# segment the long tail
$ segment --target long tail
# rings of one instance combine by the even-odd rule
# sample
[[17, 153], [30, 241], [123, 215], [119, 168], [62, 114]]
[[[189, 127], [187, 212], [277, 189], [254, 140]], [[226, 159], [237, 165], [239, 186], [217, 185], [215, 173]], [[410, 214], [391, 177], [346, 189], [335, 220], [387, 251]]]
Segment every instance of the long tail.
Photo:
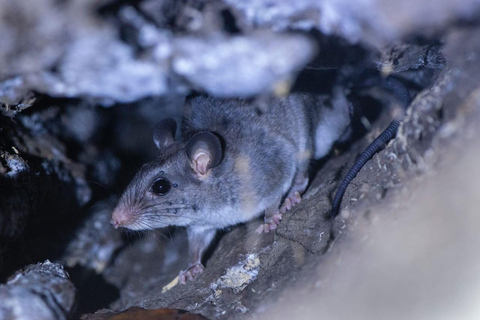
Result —
[[[396, 135], [400, 122], [405, 118], [405, 113], [404, 111], [400, 116], [396, 117], [380, 135], [365, 149], [357, 159], [344, 178], [338, 188], [332, 203], [332, 210], [330, 214], [330, 218], [334, 218], [338, 215], [341, 202], [344, 194], [348, 186], [369, 159], [376, 153], [389, 141]], [[409, 105], [411, 101], [410, 95], [407, 88], [398, 80], [392, 77], [389, 77], [376, 83], [372, 82], [368, 83], [369, 86], [378, 86], [387, 90], [398, 100], [405, 111]]]

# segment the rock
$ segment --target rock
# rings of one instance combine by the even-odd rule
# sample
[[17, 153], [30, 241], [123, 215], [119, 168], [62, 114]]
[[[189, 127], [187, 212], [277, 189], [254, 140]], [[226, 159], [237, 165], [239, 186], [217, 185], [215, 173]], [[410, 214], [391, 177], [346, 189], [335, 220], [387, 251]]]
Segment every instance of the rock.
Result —
[[[409, 183], [435, 171], [435, 165], [449, 151], [449, 143], [462, 136], [476, 137], [478, 123], [479, 27], [474, 24], [464, 27], [479, 13], [478, 0], [439, 1], [319, 0], [199, 1], [148, 0], [138, 1], [86, 0], [22, 2], [7, 0], [0, 3], [0, 233], [0, 273], [5, 274], [31, 262], [51, 259], [74, 268], [69, 270], [80, 294], [77, 314], [88, 313], [85, 318], [159, 315], [164, 308], [193, 312], [209, 318], [244, 319], [270, 314], [273, 307], [264, 301], [280, 299], [293, 287], [316, 288], [349, 309], [343, 295], [329, 296], [336, 284], [326, 281], [324, 263], [336, 252], [332, 266], [343, 261], [345, 236], [358, 224], [368, 225], [377, 219], [376, 207], [390, 202], [393, 208], [400, 207], [396, 194], [413, 192]], [[187, 243], [181, 228], [150, 232], [146, 237], [122, 235], [109, 226], [109, 207], [96, 207], [121, 190], [141, 163], [155, 156], [150, 130], [161, 117], [177, 117], [185, 96], [193, 91], [225, 97], [250, 97], [287, 94], [291, 89], [324, 93], [327, 107], [333, 87], [343, 86], [354, 111], [363, 110], [354, 143], [337, 146], [328, 159], [319, 164], [301, 203], [286, 214], [276, 231], [264, 236], [253, 233], [261, 221], [251, 221], [220, 234], [206, 258], [206, 270], [195, 282], [161, 291], [186, 267]], [[377, 76], [393, 75], [405, 81], [416, 96], [396, 139], [371, 159], [349, 187], [342, 203], [342, 213], [334, 222], [328, 219], [332, 195], [340, 178], [359, 153], [391, 119], [391, 113], [378, 111], [388, 102], [354, 86], [367, 71]], [[35, 316], [65, 318], [72, 314], [71, 289], [58, 292], [48, 286], [30, 290], [30, 277], [43, 276], [31, 267], [0, 288], [0, 312], [10, 312], [9, 307], [29, 302], [28, 313], [37, 307]], [[58, 267], [47, 268], [48, 279], [68, 282]], [[352, 241], [368, 241], [369, 231]], [[290, 309], [291, 299], [277, 302]], [[344, 288], [354, 288], [354, 280]], [[153, 310], [129, 309], [136, 306]]]
[[244, 261], [240, 261], [238, 265], [227, 269], [224, 275], [219, 278], [209, 286], [215, 292], [215, 296], [218, 296], [221, 290], [229, 288], [236, 294], [240, 293], [242, 291], [246, 288], [248, 284], [255, 280], [258, 274], [258, 270], [260, 265], [260, 261], [257, 255], [253, 254], [249, 254]]
[[[276, 86], [291, 79], [314, 55], [315, 47], [309, 39], [299, 35], [274, 34], [268, 31], [240, 36], [222, 35], [220, 31], [207, 36], [176, 36], [151, 23], [133, 7], [125, 6], [118, 11], [118, 19], [110, 23], [102, 21], [92, 8], [94, 3], [75, 1], [57, 5], [48, 0], [40, 0], [33, 6], [15, 5], [15, 1], [9, 0], [3, 4], [3, 14], [13, 18], [3, 22], [4, 35], [1, 39], [9, 39], [11, 34], [17, 34], [17, 42], [0, 47], [0, 67], [5, 66], [0, 76], [0, 102], [7, 104], [18, 104], [25, 95], [34, 90], [54, 97], [87, 98], [108, 106], [116, 102], [126, 103], [148, 97], [166, 95], [170, 92], [187, 91], [188, 86], [221, 96], [246, 96], [274, 90]], [[116, 29], [123, 25], [127, 27], [132, 36], [127, 43], [121, 41]], [[32, 34], [14, 22], [20, 16], [29, 17], [30, 27], [36, 33]], [[154, 2], [144, 3], [143, 9], [152, 6]], [[157, 13], [156, 22], [163, 24]], [[187, 82], [175, 81], [179, 76]], [[216, 11], [210, 13], [220, 15]]]
[[262, 32], [243, 36], [228, 37], [220, 34], [211, 36], [207, 38], [191, 37], [182, 37], [175, 40], [175, 52], [173, 60], [173, 68], [174, 72], [184, 77], [193, 87], [217, 96], [227, 97], [232, 96], [246, 97], [265, 92], [271, 92], [277, 90], [282, 86], [288, 86], [292, 82], [296, 73], [313, 58], [316, 48], [311, 39], [298, 35], [277, 34], [270, 32]]
[[94, 270], [97, 274], [101, 274], [110, 262], [115, 251], [124, 245], [121, 239], [121, 234], [110, 226], [109, 222], [112, 209], [117, 199], [110, 199], [112, 200], [97, 204], [94, 211], [75, 231], [75, 233], [69, 242], [65, 252], [61, 260], [64, 264], [71, 268], [79, 265], [86, 268]]
[[[91, 142], [96, 139], [102, 119], [97, 109], [92, 109], [88, 103], [72, 103], [61, 107], [43, 98], [44, 107], [36, 112], [17, 114], [13, 120], [6, 117], [0, 118], [0, 198], [0, 254], [0, 274], [10, 273], [27, 263], [54, 257], [53, 252], [62, 252], [76, 223], [87, 215], [82, 213], [82, 208], [93, 198], [92, 181], [105, 186], [111, 185], [120, 165], [117, 156], [107, 148], [101, 148]], [[59, 238], [53, 240], [52, 235]]]
[[83, 315], [80, 320], [106, 320], [110, 319], [123, 320], [133, 319], [140, 320], [150, 320], [154, 319], [159, 320], [204, 320], [208, 319], [200, 315], [199, 315], [182, 310], [164, 308], [160, 309], [147, 310], [137, 307], [133, 307], [121, 312], [100, 312], [93, 314]]
[[66, 319], [73, 313], [75, 306], [75, 299], [76, 291], [74, 286], [69, 279], [68, 274], [61, 265], [52, 263], [47, 260], [45, 262], [27, 266], [25, 269], [18, 272], [8, 280], [5, 285], [0, 285], [0, 319], [7, 319], [25, 320], [38, 319], [48, 319], [57, 320]]
[[353, 43], [361, 43], [379, 48], [399, 41], [408, 35], [413, 33], [425, 36], [431, 36], [452, 22], [463, 19], [474, 19], [480, 8], [478, 1], [474, 0], [452, 1], [447, 0], [437, 1], [421, 1], [409, 0], [400, 2], [393, 0], [384, 1], [378, 0], [369, 0], [352, 2], [347, 0], [304, 0], [300, 1], [290, 0], [281, 0], [273, 2], [268, 0], [257, 1], [253, 0], [246, 1], [224, 0], [235, 14], [238, 24], [248, 29], [261, 27], [276, 30], [298, 29], [305, 30], [316, 29], [327, 35], [337, 35]]
[[51, 0], [40, 0], [33, 3], [8, 0], [0, 3], [0, 11], [5, 18], [0, 21], [0, 45], [0, 101], [4, 103], [15, 104], [25, 95], [32, 90], [59, 97], [88, 97], [107, 104], [113, 101], [129, 102], [149, 96], [164, 94], [166, 89], [166, 81], [162, 67], [153, 60], [137, 59], [134, 50], [120, 40], [114, 26], [101, 21], [95, 11], [106, 1], [74, 1], [61, 4]]

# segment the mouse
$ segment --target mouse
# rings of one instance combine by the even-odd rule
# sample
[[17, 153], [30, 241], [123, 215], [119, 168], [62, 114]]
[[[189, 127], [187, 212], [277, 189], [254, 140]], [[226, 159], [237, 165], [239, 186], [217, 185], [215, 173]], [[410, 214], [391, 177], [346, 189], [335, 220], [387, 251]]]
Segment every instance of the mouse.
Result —
[[179, 273], [179, 283], [184, 284], [197, 278], [206, 269], [202, 262], [202, 256], [211, 243], [217, 231], [257, 218], [263, 214], [265, 219], [255, 231], [259, 233], [267, 233], [277, 228], [284, 214], [301, 201], [301, 197], [309, 182], [308, 172], [310, 161], [327, 155], [336, 141], [348, 139], [351, 116], [351, 106], [341, 87], [334, 87], [330, 96], [307, 93], [292, 93], [285, 97], [268, 96], [256, 99], [221, 98], [203, 95], [188, 98], [183, 109], [180, 128], [181, 138], [176, 139], [177, 123], [171, 118], [163, 119], [153, 129], [153, 139], [158, 151], [158, 157], [141, 167], [123, 193], [111, 215], [111, 224], [116, 228], [125, 228], [133, 230], [146, 230], [171, 226], [186, 227], [189, 249], [188, 267]]

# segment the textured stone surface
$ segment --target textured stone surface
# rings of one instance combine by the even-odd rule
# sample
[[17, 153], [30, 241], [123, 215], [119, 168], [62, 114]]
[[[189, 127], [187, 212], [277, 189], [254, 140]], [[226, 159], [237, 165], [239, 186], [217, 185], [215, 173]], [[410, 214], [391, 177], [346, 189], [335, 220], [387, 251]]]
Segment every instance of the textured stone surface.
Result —
[[204, 39], [197, 37], [183, 37], [175, 41], [176, 53], [173, 59], [173, 70], [178, 74], [186, 78], [193, 88], [200, 89], [216, 96], [233, 96], [248, 97], [260, 92], [270, 92], [283, 85], [288, 84], [293, 81], [296, 72], [302, 69], [306, 62], [310, 61], [314, 56], [316, 49], [312, 41], [308, 38], [297, 35], [283, 35], [270, 32], [253, 33], [248, 36], [240, 36], [228, 37], [220, 35]]
[[93, 270], [100, 275], [109, 263], [115, 251], [124, 245], [120, 233], [116, 232], [113, 228], [108, 228], [112, 207], [116, 199], [112, 199], [110, 202], [98, 204], [95, 210], [83, 223], [80, 227], [76, 229], [75, 233], [70, 241], [62, 258], [62, 262], [67, 266], [72, 268], [78, 265], [84, 268]]
[[[215, 34], [202, 37], [178, 37], [150, 22], [133, 7], [126, 6], [118, 11], [118, 20], [104, 21], [95, 12], [102, 3], [76, 1], [57, 4], [49, 0], [35, 1], [33, 7], [24, 2], [18, 4], [13, 0], [2, 3], [2, 14], [10, 19], [2, 20], [2, 41], [10, 41], [14, 34], [18, 39], [13, 43], [5, 43], [0, 50], [0, 67], [5, 66], [0, 77], [0, 101], [6, 104], [17, 104], [31, 89], [57, 97], [80, 97], [93, 99], [108, 106], [114, 102], [130, 102], [150, 96], [166, 95], [175, 91], [184, 91], [188, 84], [214, 94], [247, 96], [266, 91], [272, 91], [277, 82], [291, 75], [306, 64], [315, 52], [314, 46], [302, 36], [266, 34], [262, 36], [250, 35], [230, 39], [218, 29]], [[122, 26], [129, 31], [131, 43], [122, 42], [117, 29]], [[212, 61], [228, 64], [231, 72], [221, 72], [226, 65], [212, 65]], [[179, 76], [185, 78], [188, 83], [168, 81]], [[28, 29], [19, 21], [28, 18]], [[258, 83], [251, 83], [251, 79], [263, 79]], [[225, 83], [231, 83], [230, 87], [225, 87]], [[234, 74], [245, 76], [235, 78]], [[232, 60], [219, 59], [227, 57]], [[27, 30], [34, 30], [33, 34]]]
[[278, 30], [284, 30], [290, 28], [307, 29], [316, 28], [325, 34], [333, 34], [338, 35], [352, 42], [362, 42], [376, 46], [382, 46], [399, 40], [412, 33], [424, 35], [431, 35], [458, 19], [473, 19], [480, 6], [479, 0], [453, 1], [446, 0], [438, 1], [433, 0], [418, 2], [414, 0], [409, 0], [400, 2], [393, 0], [384, 1], [378, 0], [351, 1], [343, 0], [303, 0], [299, 1], [291, 0], [282, 0], [273, 2], [268, 0], [255, 1], [257, 0], [243, 1], [225, 0], [235, 11], [239, 19], [239, 23], [250, 28], [261, 26]]
[[[411, 180], [415, 181], [435, 171], [439, 160], [448, 155], [451, 149], [444, 138], [471, 136], [477, 127], [479, 108], [475, 93], [479, 84], [476, 80], [476, 58], [468, 53], [479, 51], [474, 41], [476, 32], [457, 31], [448, 36], [450, 43], [445, 50], [448, 54], [449, 66], [441, 68], [441, 64], [423, 61], [420, 69], [413, 59], [402, 60], [412, 74], [417, 70], [419, 74], [412, 78], [423, 84], [428, 73], [435, 80], [418, 94], [413, 103], [397, 139], [370, 161], [349, 187], [342, 203], [342, 214], [333, 224], [325, 218], [330, 209], [330, 198], [338, 179], [355, 157], [389, 120], [390, 116], [386, 114], [366, 137], [354, 144], [348, 152], [332, 158], [321, 167], [301, 203], [285, 216], [276, 233], [259, 236], [253, 232], [258, 225], [259, 221], [236, 227], [221, 238], [207, 264], [206, 272], [195, 282], [184, 286], [176, 286], [166, 292], [161, 292], [161, 287], [169, 283], [185, 265], [187, 251], [174, 249], [185, 245], [185, 235], [177, 232], [173, 236], [173, 242], [161, 247], [159, 251], [153, 249], [157, 240], [152, 237], [146, 238], [121, 254], [113, 268], [107, 271], [106, 278], [114, 284], [128, 283], [120, 292], [122, 298], [111, 307], [120, 310], [136, 305], [146, 308], [170, 307], [198, 312], [210, 318], [250, 318], [254, 316], [279, 318], [274, 309], [283, 307], [276, 304], [277, 299], [288, 299], [280, 304], [288, 305], [289, 289], [300, 290], [306, 301], [310, 293], [320, 286], [323, 297], [336, 288], [333, 281], [322, 287], [322, 281], [329, 281], [328, 276], [322, 276], [322, 270], [329, 271], [334, 261], [325, 266], [327, 259], [340, 259], [336, 255], [349, 248], [352, 242], [361, 244], [368, 235], [368, 228], [349, 239], [349, 234], [362, 219], [376, 219], [371, 208], [378, 206], [401, 210], [409, 202], [397, 203], [400, 195], [416, 193]], [[236, 289], [226, 288], [219, 285], [234, 268], [246, 265], [245, 261], [252, 255], [258, 257], [259, 263], [258, 273], [244, 289], [242, 284]], [[303, 310], [316, 309], [314, 303], [307, 305], [298, 303], [299, 307], [294, 309], [300, 316]], [[466, 36], [470, 39], [469, 46], [464, 49], [458, 45]], [[336, 303], [343, 298], [338, 295], [332, 298]], [[425, 56], [425, 51], [418, 51], [419, 56]], [[394, 50], [389, 54], [394, 57], [398, 52]], [[133, 265], [126, 262], [136, 260]], [[151, 262], [158, 267], [152, 269]]]
[[[150, 96], [166, 95], [173, 91], [184, 91], [191, 87], [219, 95], [250, 95], [272, 90], [279, 81], [292, 75], [307, 63], [314, 52], [314, 46], [300, 36], [267, 33], [266, 28], [278, 31], [316, 29], [324, 34], [341, 36], [353, 43], [361, 43], [381, 47], [395, 43], [413, 33], [419, 36], [431, 36], [449, 24], [462, 19], [472, 19], [479, 8], [479, 0], [406, 2], [367, 0], [353, 3], [346, 1], [286, 1], [231, 1], [194, 4], [187, 2], [182, 5], [166, 1], [143, 1], [139, 9], [126, 5], [113, 10], [108, 2], [72, 1], [63, 3], [47, 0], [20, 2], [9, 0], [2, 2], [0, 9], [2, 13], [0, 41], [0, 102], [16, 105], [31, 89], [59, 97], [80, 97], [93, 99], [107, 105], [116, 102], [129, 102]], [[187, 37], [174, 33], [178, 30], [188, 30], [196, 35]], [[114, 19], [101, 19], [98, 11], [116, 15]], [[250, 35], [251, 31], [260, 27], [264, 30], [264, 36]], [[248, 32], [240, 37], [227, 32], [233, 29]], [[228, 64], [227, 68], [218, 61]], [[220, 59], [228, 56], [230, 60]]]
[[67, 319], [70, 314], [74, 311], [76, 289], [69, 279], [68, 273], [66, 273], [61, 265], [52, 263], [48, 260], [43, 263], [28, 266], [11, 277], [5, 285], [0, 285], [0, 318], [5, 319], [16, 319], [20, 320], [35, 319]]
[[[409, 280], [405, 273], [414, 274], [416, 261], [429, 261], [445, 248], [459, 260], [454, 269], [467, 271], [470, 261], [452, 251], [474, 252], [469, 245], [479, 239], [462, 223], [449, 229], [434, 219], [433, 233], [425, 226], [406, 231], [393, 242], [403, 260], [396, 258], [396, 248], [388, 248], [375, 256], [361, 249], [390, 238], [389, 229], [416, 221], [390, 225], [378, 224], [379, 210], [392, 220], [401, 215], [422, 179], [435, 174], [449, 153], [460, 154], [467, 141], [478, 141], [480, 31], [474, 19], [479, 12], [476, 0], [448, 1], [332, 1], [203, 1], [145, 0], [133, 3], [129, 1], [23, 1], [7, 0], [0, 3], [0, 270], [2, 278], [25, 265], [49, 259], [67, 266], [78, 291], [78, 310], [71, 318], [97, 319], [143, 311], [132, 307], [151, 309], [174, 308], [221, 319], [282, 318], [309, 318], [305, 310], [346, 318], [353, 309], [357, 318], [372, 319], [371, 313], [360, 306], [380, 301], [374, 310], [387, 319], [397, 310], [393, 300], [416, 302], [436, 292], [418, 290], [417, 283], [444, 288], [454, 285], [446, 267], [436, 267], [431, 281]], [[156, 156], [150, 133], [155, 123], [163, 117], [176, 117], [186, 95], [194, 90], [220, 96], [262, 96], [269, 93], [286, 94], [290, 88], [331, 95], [331, 88], [338, 85], [346, 87], [354, 111], [360, 115], [353, 143], [339, 145], [326, 160], [314, 164], [311, 183], [301, 203], [285, 215], [277, 231], [263, 236], [255, 233], [259, 220], [236, 226], [219, 235], [206, 261], [206, 271], [196, 282], [163, 290], [186, 266], [186, 237], [183, 229], [164, 229], [142, 234], [122, 234], [108, 225], [110, 207], [140, 164]], [[372, 90], [355, 89], [366, 73], [378, 76], [393, 74], [407, 83], [414, 100], [396, 140], [369, 161], [345, 193], [341, 215], [334, 221], [327, 220], [332, 194], [349, 165], [390, 120], [389, 98]], [[47, 263], [29, 268], [0, 289], [5, 298], [26, 296], [11, 303], [0, 297], [0, 312], [34, 311], [48, 319], [64, 318], [72, 311], [72, 283]], [[67, 287], [59, 292], [46, 289], [51, 281], [44, 277], [38, 290], [26, 289], [38, 267]], [[400, 246], [411, 241], [433, 250], [419, 250], [412, 261]], [[402, 289], [402, 300], [381, 286], [383, 282]], [[471, 239], [457, 247], [454, 234], [460, 239]], [[432, 264], [421, 264], [424, 274], [428, 274]], [[452, 207], [463, 198], [452, 196]], [[448, 195], [448, 185], [437, 193]], [[368, 288], [368, 282], [381, 284]], [[322, 297], [323, 304], [311, 297]], [[376, 240], [369, 243], [370, 233]]]

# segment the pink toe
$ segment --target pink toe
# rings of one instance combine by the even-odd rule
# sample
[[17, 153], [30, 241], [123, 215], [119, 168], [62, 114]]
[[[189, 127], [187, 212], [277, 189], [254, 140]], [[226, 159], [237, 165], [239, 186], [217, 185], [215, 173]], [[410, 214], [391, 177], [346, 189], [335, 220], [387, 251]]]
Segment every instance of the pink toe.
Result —
[[275, 214], [273, 217], [273, 221], [278, 225], [282, 219], [282, 215], [280, 214]]

